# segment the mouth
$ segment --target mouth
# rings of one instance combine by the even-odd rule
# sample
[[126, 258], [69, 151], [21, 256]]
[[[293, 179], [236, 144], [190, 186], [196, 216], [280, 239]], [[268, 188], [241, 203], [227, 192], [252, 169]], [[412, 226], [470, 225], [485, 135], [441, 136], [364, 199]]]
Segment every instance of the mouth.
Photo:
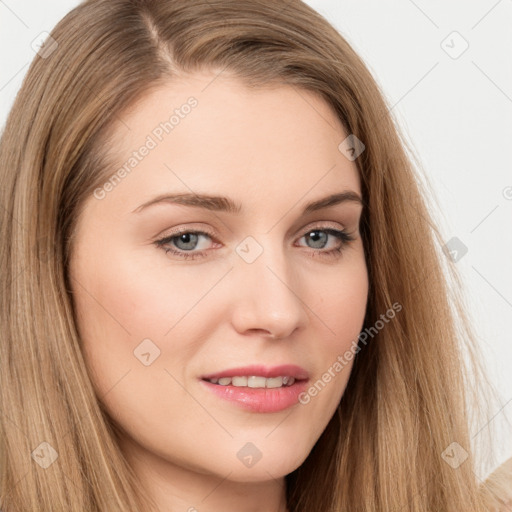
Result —
[[208, 382], [222, 386], [249, 387], [247, 388], [258, 389], [265, 388], [274, 389], [292, 386], [296, 380], [294, 377], [282, 376], [267, 378], [260, 376], [252, 376], [240, 376], [204, 379]]
[[296, 365], [289, 364], [269, 367], [261, 365], [252, 365], [244, 367], [234, 368], [228, 369], [223, 371], [202, 376], [202, 379], [217, 385], [228, 386], [258, 388], [279, 388], [285, 386], [291, 386], [297, 381], [303, 381], [309, 378], [308, 372], [303, 368]]
[[304, 391], [310, 375], [302, 368], [295, 365], [282, 365], [273, 367], [251, 366], [240, 368], [234, 368], [213, 374], [203, 376], [200, 380], [206, 388], [217, 396], [241, 408], [255, 412], [277, 412], [289, 408], [297, 403], [300, 393]]

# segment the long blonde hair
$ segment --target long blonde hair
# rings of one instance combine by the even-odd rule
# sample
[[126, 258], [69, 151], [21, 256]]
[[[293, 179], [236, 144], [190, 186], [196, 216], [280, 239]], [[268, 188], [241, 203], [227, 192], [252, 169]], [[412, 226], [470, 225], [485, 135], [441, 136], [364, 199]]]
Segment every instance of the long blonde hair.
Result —
[[[403, 139], [375, 80], [351, 46], [325, 19], [301, 1], [251, 0], [88, 0], [71, 11], [51, 32], [52, 39], [31, 65], [8, 118], [0, 144], [0, 226], [4, 242], [0, 248], [1, 297], [0, 388], [1, 401], [0, 430], [1, 505], [6, 512], [65, 510], [70, 511], [148, 511], [152, 505], [117, 446], [117, 433], [94, 392], [80, 348], [69, 285], [68, 266], [74, 227], [85, 199], [115, 170], [105, 155], [111, 130], [122, 121], [122, 114], [153, 87], [179, 79], [181, 75], [204, 69], [230, 72], [252, 88], [276, 83], [317, 93], [334, 109], [346, 131], [364, 142], [365, 150], [357, 159], [365, 205], [360, 225], [371, 284], [364, 329], [372, 327], [394, 302], [401, 304], [400, 313], [360, 348], [341, 405], [304, 463], [286, 478], [289, 512], [438, 511], [484, 510], [479, 494], [469, 430], [472, 419], [467, 405], [480, 396], [475, 385], [483, 381], [460, 297], [449, 295], [457, 276], [439, 249], [442, 239], [433, 222]], [[446, 449], [468, 457], [456, 467], [446, 461]]]

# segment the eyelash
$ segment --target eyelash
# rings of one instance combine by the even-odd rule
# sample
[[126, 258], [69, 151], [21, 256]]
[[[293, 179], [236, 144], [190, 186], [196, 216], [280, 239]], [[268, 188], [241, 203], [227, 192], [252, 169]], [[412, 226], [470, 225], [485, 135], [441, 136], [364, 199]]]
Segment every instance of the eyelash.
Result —
[[[200, 252], [192, 252], [173, 249], [165, 246], [170, 243], [175, 239], [184, 234], [204, 235], [214, 240], [213, 235], [205, 231], [183, 230], [165, 237], [154, 242], [157, 247], [162, 248], [166, 254], [170, 253], [186, 260], [190, 259], [192, 260], [207, 256], [206, 251]], [[338, 230], [319, 226], [307, 231], [301, 238], [316, 231], [324, 232], [337, 238], [341, 243], [338, 247], [326, 251], [319, 249], [317, 250], [313, 249], [312, 257], [319, 255], [327, 257], [336, 257], [340, 256], [343, 249], [351, 242], [356, 239], [345, 230]]]

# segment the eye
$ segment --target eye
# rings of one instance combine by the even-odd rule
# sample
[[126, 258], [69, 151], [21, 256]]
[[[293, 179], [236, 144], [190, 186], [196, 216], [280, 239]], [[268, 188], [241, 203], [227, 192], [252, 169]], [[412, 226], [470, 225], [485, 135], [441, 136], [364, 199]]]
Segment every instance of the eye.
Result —
[[[204, 252], [191, 252], [192, 250], [197, 249], [197, 246], [201, 237], [212, 238], [212, 235], [203, 231], [190, 231], [182, 231], [164, 238], [156, 241], [157, 246], [163, 248], [166, 253], [171, 253], [185, 259], [207, 256]], [[178, 250], [172, 247], [167, 247], [173, 243]]]
[[[313, 255], [318, 254], [324, 256], [333, 257], [340, 256], [342, 251], [349, 243], [355, 239], [354, 237], [345, 230], [338, 230], [330, 228], [317, 227], [307, 232], [301, 239], [305, 239], [312, 242], [314, 251]], [[337, 243], [333, 248], [326, 250], [317, 250], [320, 249], [324, 249], [328, 243], [329, 237], [334, 238]]]
[[[207, 252], [204, 246], [209, 244], [200, 244], [201, 238], [213, 240], [213, 235], [205, 231], [183, 230], [165, 237], [154, 242], [158, 247], [163, 249], [166, 254], [172, 254], [184, 259], [192, 259], [201, 258], [207, 256]], [[311, 243], [312, 256], [340, 256], [343, 248], [356, 238], [344, 230], [338, 230], [331, 228], [317, 227], [307, 231], [299, 240], [305, 239]], [[323, 250], [329, 241], [329, 238], [333, 238], [336, 243], [334, 247], [327, 250]]]

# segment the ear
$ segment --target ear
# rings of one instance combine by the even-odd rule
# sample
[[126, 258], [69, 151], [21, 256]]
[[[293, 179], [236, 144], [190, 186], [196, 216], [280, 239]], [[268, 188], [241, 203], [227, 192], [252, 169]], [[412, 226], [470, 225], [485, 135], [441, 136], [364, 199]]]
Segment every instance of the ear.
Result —
[[480, 491], [488, 507], [488, 512], [512, 512], [512, 458], [510, 458], [491, 473], [480, 486]]

